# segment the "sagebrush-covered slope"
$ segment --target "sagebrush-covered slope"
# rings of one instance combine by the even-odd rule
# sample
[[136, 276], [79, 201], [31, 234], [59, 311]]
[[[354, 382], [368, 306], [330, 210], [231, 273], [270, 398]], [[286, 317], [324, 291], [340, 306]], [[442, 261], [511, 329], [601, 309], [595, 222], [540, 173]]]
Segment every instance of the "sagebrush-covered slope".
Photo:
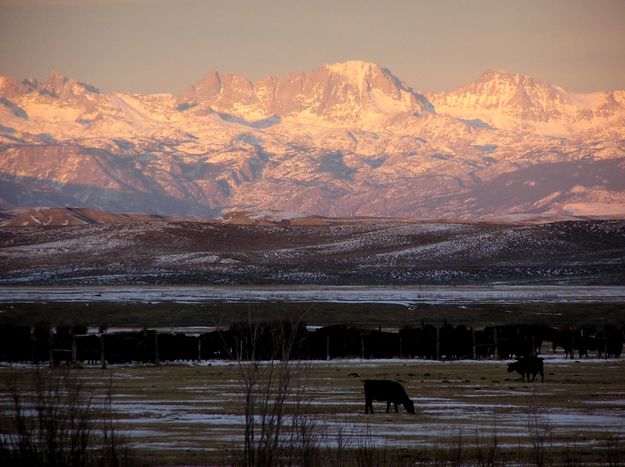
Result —
[[264, 218], [261, 224], [214, 222], [161, 221], [47, 226], [0, 227], [0, 284], [220, 284], [379, 284], [469, 284], [474, 283], [555, 284], [623, 284], [625, 280], [625, 221], [580, 221], [525, 225], [477, 223], [415, 223], [362, 220], [354, 222], [325, 219], [307, 225], [302, 219]]

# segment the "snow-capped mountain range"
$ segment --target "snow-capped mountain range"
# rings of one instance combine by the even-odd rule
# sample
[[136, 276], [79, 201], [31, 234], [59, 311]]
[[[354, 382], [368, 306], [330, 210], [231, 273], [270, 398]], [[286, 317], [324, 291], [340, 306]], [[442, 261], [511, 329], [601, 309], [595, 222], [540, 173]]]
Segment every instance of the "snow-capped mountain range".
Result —
[[569, 216], [625, 217], [625, 91], [573, 93], [530, 77], [502, 71], [487, 71], [475, 82], [444, 93], [420, 93], [382, 67], [364, 62], [352, 61], [319, 67], [311, 71], [252, 82], [241, 76], [213, 71], [179, 94], [154, 94], [102, 93], [95, 87], [54, 73], [45, 81], [23, 80], [0, 75], [0, 207], [69, 206], [114, 211], [183, 216], [214, 217], [232, 211], [278, 210], [334, 217], [368, 216], [431, 219], [519, 219], [535, 216], [565, 218]]

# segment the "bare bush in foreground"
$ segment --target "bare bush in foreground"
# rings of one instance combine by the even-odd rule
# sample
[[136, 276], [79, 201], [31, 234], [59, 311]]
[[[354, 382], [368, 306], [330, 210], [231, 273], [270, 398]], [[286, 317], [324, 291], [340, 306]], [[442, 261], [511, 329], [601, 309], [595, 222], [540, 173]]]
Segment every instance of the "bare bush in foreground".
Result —
[[10, 410], [0, 415], [0, 464], [4, 466], [30, 466], [35, 465], [58, 466], [113, 466], [133, 464], [127, 445], [117, 432], [112, 411], [112, 385], [110, 381], [105, 393], [99, 395], [93, 387], [88, 387], [75, 371], [65, 368], [52, 370], [35, 370], [19, 382], [13, 381], [2, 388], [2, 396], [12, 402]]
[[[300, 361], [290, 360], [297, 336], [293, 330], [298, 328], [298, 323], [294, 326], [290, 323], [282, 322], [270, 327], [264, 324], [250, 322], [247, 332], [249, 343], [244, 347], [237, 347], [248, 349], [248, 353], [239, 352], [235, 357], [237, 362], [244, 399], [244, 413], [245, 423], [243, 452], [237, 461], [242, 465], [251, 466], [300, 465], [318, 465], [317, 457], [318, 453], [316, 422], [314, 418], [306, 416], [307, 402], [299, 376], [301, 365]], [[262, 358], [267, 356], [267, 332], [271, 335], [270, 358], [262, 361], [257, 360], [257, 345], [260, 341], [262, 332], [263, 343]]]

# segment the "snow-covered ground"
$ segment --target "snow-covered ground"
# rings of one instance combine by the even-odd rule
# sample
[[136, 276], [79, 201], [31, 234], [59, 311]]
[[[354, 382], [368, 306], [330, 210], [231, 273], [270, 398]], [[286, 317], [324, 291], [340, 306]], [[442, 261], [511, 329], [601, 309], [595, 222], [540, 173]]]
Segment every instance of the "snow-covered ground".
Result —
[[[313, 225], [238, 225], [223, 223], [162, 221], [49, 228], [42, 226], [20, 228], [0, 226], [0, 285], [118, 286], [156, 284], [251, 285], [259, 284], [368, 285], [516, 285], [618, 285], [625, 284], [625, 221], [589, 221], [531, 225], [428, 223], [405, 222]], [[429, 297], [404, 297], [392, 291], [391, 298], [376, 290], [374, 300], [407, 301]], [[327, 300], [323, 292], [315, 291], [313, 299]], [[297, 298], [294, 292], [289, 292], [291, 300]], [[497, 291], [490, 296], [497, 299]]]
[[[292, 421], [294, 407], [305, 407], [303, 414], [314, 431], [315, 445], [336, 447], [339, 432], [344, 447], [374, 446], [452, 449], [461, 441], [465, 447], [479, 445], [483, 447], [495, 442], [500, 450], [530, 448], [543, 436], [546, 449], [576, 448], [578, 454], [605, 449], [609, 439], [622, 443], [625, 426], [625, 386], [621, 378], [625, 359], [590, 359], [566, 360], [560, 355], [545, 355], [545, 382], [523, 383], [517, 375], [506, 373], [506, 362], [494, 360], [445, 362], [413, 359], [364, 360], [354, 359], [292, 363], [291, 371], [299, 376], [291, 381], [299, 388], [286, 403], [287, 411], [283, 421], [286, 426]], [[241, 366], [234, 362], [209, 361], [160, 365], [111, 365], [109, 373], [92, 367], [80, 370], [81, 381], [105, 388], [110, 377], [115, 389], [112, 407], [121, 432], [129, 437], [132, 446], [148, 456], [177, 456], [188, 450], [199, 454], [240, 447], [244, 435], [245, 421], [242, 408], [245, 394], [241, 381]], [[415, 405], [416, 415], [408, 414], [401, 406], [399, 412], [386, 414], [384, 402], [374, 402], [375, 414], [364, 414], [363, 380], [383, 378], [401, 381]], [[0, 365], [0, 380], [26, 368], [19, 366], [4, 367]], [[0, 392], [0, 413], [12, 404], [9, 394]]]
[[109, 287], [105, 286], [58, 287], [0, 287], [0, 303], [51, 302], [92, 302], [97, 301], [159, 303], [164, 302], [197, 303], [217, 301], [246, 302], [270, 301], [363, 303], [432, 304], [442, 303], [465, 304], [485, 302], [496, 303], [569, 302], [601, 302], [616, 303], [625, 302], [625, 286], [493, 286], [484, 287], [337, 287], [284, 286], [276, 287], [148, 286]]

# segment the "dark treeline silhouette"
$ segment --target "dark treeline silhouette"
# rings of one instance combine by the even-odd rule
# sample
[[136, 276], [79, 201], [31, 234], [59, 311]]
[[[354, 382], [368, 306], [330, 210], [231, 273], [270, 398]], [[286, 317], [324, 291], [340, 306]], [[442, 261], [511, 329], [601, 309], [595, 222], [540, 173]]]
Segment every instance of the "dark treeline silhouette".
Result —
[[435, 359], [445, 360], [466, 359], [511, 359], [542, 354], [543, 341], [551, 341], [553, 353], [563, 352], [567, 358], [601, 357], [615, 358], [620, 356], [623, 348], [625, 328], [612, 325], [558, 329], [541, 325], [515, 325], [493, 326], [477, 330], [464, 325], [453, 326], [446, 323], [439, 328], [426, 323], [418, 327], [403, 327], [397, 333], [345, 325], [332, 325], [310, 330], [301, 322], [277, 321], [237, 322], [224, 329], [198, 335], [179, 333], [165, 333], [147, 329], [133, 332], [108, 332], [103, 327], [96, 333], [89, 334], [84, 326], [51, 326], [47, 324], [32, 326], [0, 325], [0, 361], [13, 362], [48, 362], [52, 365], [78, 362], [107, 364], [116, 363], [227, 359], [259, 360], [278, 359], [394, 358]]
[[623, 348], [624, 327], [619, 328], [613, 325], [606, 325], [601, 327], [591, 326], [579, 327], [575, 329], [566, 328], [559, 330], [552, 340], [553, 351], [556, 352], [559, 347], [562, 348], [567, 357], [574, 358], [577, 353], [579, 358], [587, 357], [593, 354], [599, 357], [613, 358], [617, 358], [621, 355]]

